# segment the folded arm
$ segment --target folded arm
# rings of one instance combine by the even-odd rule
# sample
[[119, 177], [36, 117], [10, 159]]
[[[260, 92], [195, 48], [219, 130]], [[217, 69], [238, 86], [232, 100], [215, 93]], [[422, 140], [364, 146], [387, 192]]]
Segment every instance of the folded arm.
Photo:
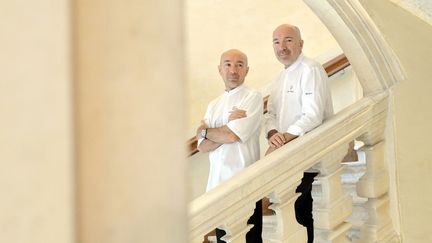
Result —
[[212, 141], [208, 139], [204, 139], [197, 147], [198, 151], [203, 152], [208, 152], [212, 151], [216, 149], [223, 144], [221, 143], [217, 143]]
[[214, 142], [223, 144], [226, 143], [232, 143], [240, 140], [240, 138], [233, 132], [232, 132], [228, 126], [225, 125], [219, 128], [207, 128], [207, 133], [206, 138]]
[[[201, 124], [197, 131], [197, 140], [203, 139], [200, 143], [199, 143], [197, 148], [201, 152], [207, 152], [212, 151], [216, 149], [220, 146], [225, 143], [232, 143], [240, 140], [240, 138], [233, 132], [226, 125], [219, 128], [209, 128], [203, 120]], [[234, 108], [229, 117], [229, 121], [230, 121], [247, 117], [245, 110]], [[207, 129], [206, 137], [204, 139], [202, 138], [200, 133], [202, 129]]]

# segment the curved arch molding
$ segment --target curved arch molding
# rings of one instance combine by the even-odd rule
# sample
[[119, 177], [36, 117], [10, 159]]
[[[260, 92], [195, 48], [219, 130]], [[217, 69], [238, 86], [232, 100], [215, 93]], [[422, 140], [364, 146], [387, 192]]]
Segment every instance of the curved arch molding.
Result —
[[397, 57], [387, 43], [377, 27], [358, 0], [303, 0], [315, 13], [327, 27], [339, 44], [352, 65], [363, 88], [364, 96], [370, 96], [385, 91], [401, 80], [405, 78], [404, 72]]

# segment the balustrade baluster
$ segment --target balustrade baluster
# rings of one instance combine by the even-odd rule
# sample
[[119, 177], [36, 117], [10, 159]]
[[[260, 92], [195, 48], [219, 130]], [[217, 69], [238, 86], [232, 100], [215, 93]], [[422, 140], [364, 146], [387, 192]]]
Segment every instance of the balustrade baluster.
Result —
[[255, 208], [255, 203], [250, 202], [240, 207], [237, 206], [233, 207], [228, 207], [223, 214], [229, 216], [222, 218], [217, 217], [213, 219], [209, 222], [201, 227], [192, 232], [190, 241], [194, 243], [201, 243], [203, 242], [206, 229], [210, 228], [210, 225], [214, 225], [213, 222], [218, 222], [218, 226], [213, 226], [225, 231], [227, 233], [221, 238], [228, 243], [245, 243], [246, 235], [253, 226], [254, 225], [248, 225], [247, 222], [250, 217], [253, 213]]
[[237, 211], [231, 214], [229, 218], [225, 219], [224, 222], [219, 228], [225, 230], [226, 234], [222, 239], [228, 243], [246, 243], [246, 235], [253, 226], [254, 225], [248, 225], [247, 222], [250, 217], [253, 213], [255, 207], [255, 203], [253, 204], [249, 204], [244, 206]]
[[[368, 218], [361, 229], [359, 242], [369, 243], [374, 242], [397, 242], [390, 215], [388, 190], [389, 192], [389, 177], [385, 162], [385, 141], [380, 141], [372, 145], [366, 145], [360, 149], [365, 152], [366, 164], [366, 172], [360, 179], [357, 185], [357, 192], [359, 196], [368, 198], [368, 201], [365, 206], [368, 213]], [[373, 140], [369, 138], [369, 142], [373, 142]]]
[[307, 234], [306, 229], [296, 221], [294, 206], [295, 201], [300, 194], [295, 192], [298, 184], [299, 186], [302, 176], [302, 172], [292, 177], [291, 179], [284, 182], [276, 188], [276, 189], [270, 196], [270, 200], [272, 204], [269, 208], [276, 212], [277, 222], [277, 226], [274, 235], [269, 237], [271, 237], [273, 242], [283, 243], [288, 242], [307, 242]]
[[315, 166], [321, 173], [315, 178], [321, 186], [322, 195], [318, 198], [314, 198], [314, 208], [313, 208], [315, 235], [315, 241], [325, 243], [338, 243], [349, 242], [346, 236], [346, 232], [351, 228], [351, 224], [344, 221], [352, 214], [352, 198], [343, 192], [342, 188], [341, 177], [342, 167], [341, 162], [346, 153], [348, 147], [348, 143], [331, 152], [329, 155], [322, 159], [320, 163]]

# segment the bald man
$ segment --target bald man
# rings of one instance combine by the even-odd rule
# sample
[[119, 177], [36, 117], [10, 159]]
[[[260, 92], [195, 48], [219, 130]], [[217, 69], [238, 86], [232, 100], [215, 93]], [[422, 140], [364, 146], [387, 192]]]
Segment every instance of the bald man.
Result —
[[[230, 178], [245, 168], [259, 159], [260, 155], [259, 137], [260, 131], [260, 127], [263, 111], [262, 98], [261, 94], [248, 88], [244, 84], [245, 78], [249, 70], [247, 56], [239, 50], [232, 49], [225, 52], [221, 55], [220, 62], [218, 67], [219, 73], [224, 81], [225, 89], [224, 93], [210, 103], [207, 108], [204, 119], [197, 130], [198, 148], [199, 152], [209, 152], [210, 165], [210, 169], [207, 187], [207, 191], [212, 189], [224, 181]], [[261, 201], [257, 201], [254, 213], [247, 223], [254, 224], [254, 226], [246, 235], [246, 243], [262, 243], [261, 233], [262, 231], [262, 208]], [[222, 230], [216, 229], [217, 243], [226, 242], [220, 239], [226, 233]]]
[[[318, 126], [333, 114], [333, 109], [330, 91], [327, 84], [328, 78], [326, 73], [321, 64], [306, 57], [302, 54], [303, 42], [300, 31], [298, 27], [288, 24], [284, 24], [277, 27], [273, 33], [273, 47], [276, 58], [284, 65], [284, 69], [276, 80], [271, 85], [271, 91], [268, 103], [268, 112], [266, 115], [266, 129], [269, 147], [266, 154], [270, 153], [296, 138], [303, 135]], [[296, 191], [302, 193], [295, 203], [295, 209], [297, 221], [308, 229], [308, 242], [313, 242], [313, 227], [311, 190], [316, 172], [305, 172], [301, 183]]]

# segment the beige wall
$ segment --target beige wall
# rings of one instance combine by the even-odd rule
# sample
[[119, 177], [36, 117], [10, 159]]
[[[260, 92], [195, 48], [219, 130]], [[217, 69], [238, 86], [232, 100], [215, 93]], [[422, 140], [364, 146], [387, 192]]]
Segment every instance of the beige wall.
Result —
[[431, 107], [432, 99], [430, 92], [432, 88], [431, 75], [432, 37], [432, 26], [423, 21], [389, 1], [361, 0], [365, 7], [380, 29], [391, 46], [399, 57], [407, 75], [407, 79], [392, 89], [394, 96], [394, 116], [395, 142], [398, 182], [398, 190], [400, 199], [399, 208], [400, 206], [403, 242], [432, 242], [432, 236], [430, 232], [430, 218], [432, 214], [432, 196], [430, 186], [432, 182], [432, 165], [431, 161], [432, 155], [431, 144], [429, 140], [432, 136], [432, 111]]
[[185, 0], [186, 19], [186, 43], [188, 98], [189, 113], [188, 118], [188, 125], [191, 131], [197, 125], [204, 115], [207, 104], [223, 92], [224, 88], [223, 83], [217, 71], [220, 55], [224, 50], [235, 48], [242, 50], [248, 55], [250, 70], [245, 84], [255, 89], [261, 89], [275, 78], [283, 68], [274, 56], [272, 46], [272, 32], [274, 28], [283, 23], [290, 23], [298, 25], [301, 29], [305, 43], [304, 50], [305, 54], [311, 57], [315, 57], [323, 55], [329, 51], [338, 48], [337, 43], [321, 22], [302, 0], [295, 0], [285, 1], [281, 0], [273, 1], [255, 1], [241, 0], [237, 1], [221, 0], [217, 1]]
[[73, 243], [73, 182], [71, 100], [70, 57], [70, 45], [69, 0], [50, 0], [32, 1], [16, 0], [16, 1], [0, 1], [0, 68], [1, 72], [0, 85], [0, 192], [0, 242], [15, 243], [31, 242], [36, 243]]

